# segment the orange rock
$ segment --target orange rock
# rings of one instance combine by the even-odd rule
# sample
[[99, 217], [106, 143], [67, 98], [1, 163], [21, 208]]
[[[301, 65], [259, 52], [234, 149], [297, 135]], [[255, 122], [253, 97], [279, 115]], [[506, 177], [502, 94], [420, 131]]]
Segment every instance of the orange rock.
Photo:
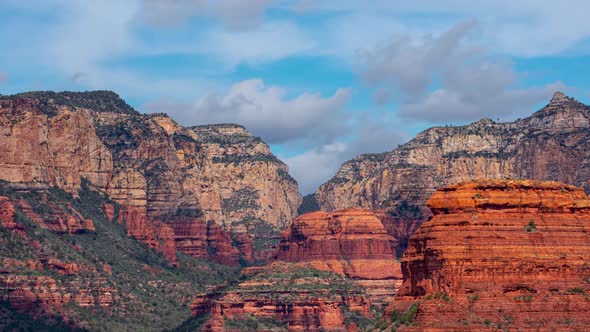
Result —
[[[17, 96], [1, 98], [0, 107], [0, 179], [19, 184], [24, 189], [46, 188], [55, 186], [75, 195], [86, 179], [92, 189], [108, 195], [110, 199], [122, 206], [144, 209], [149, 220], [159, 220], [175, 214], [180, 206], [202, 213], [207, 220], [212, 220], [229, 230], [247, 217], [271, 227], [277, 233], [294, 217], [301, 200], [296, 183], [288, 173], [288, 167], [272, 154], [268, 145], [239, 125], [229, 124], [183, 127], [164, 114], [151, 115], [141, 114], [130, 107], [118, 107], [127, 104], [114, 93], [63, 93], [40, 92], [29, 98]], [[130, 222], [140, 240], [154, 247], [154, 240], [146, 235], [147, 226]], [[73, 221], [66, 219], [47, 222], [51, 228], [62, 232]], [[107, 205], [104, 209], [108, 219], [115, 217], [112, 208]], [[91, 103], [75, 101], [83, 99]]]
[[193, 257], [202, 258], [207, 258], [225, 264], [234, 265], [238, 264], [240, 252], [232, 246], [230, 235], [214, 222], [206, 222], [203, 218], [183, 217], [175, 217], [166, 219], [173, 228], [174, 235], [175, 247], [180, 251]]
[[404, 311], [413, 303], [419, 303], [414, 327], [406, 330], [422, 330], [427, 327], [437, 330], [465, 330], [478, 331], [490, 326], [504, 326], [512, 330], [557, 331], [582, 331], [590, 328], [590, 304], [588, 300], [590, 273], [588, 258], [590, 254], [590, 201], [582, 189], [555, 182], [485, 180], [448, 186], [437, 190], [427, 204], [435, 214], [431, 220], [424, 223], [410, 240], [409, 246], [402, 259], [403, 284], [399, 295], [387, 311]]
[[106, 203], [103, 205], [103, 209], [106, 217], [108, 221], [112, 222], [114, 220], [115, 216], [115, 207], [114, 205], [109, 203]]
[[0, 283], [3, 287], [0, 299], [10, 302], [11, 306], [18, 311], [32, 313], [40, 310], [46, 313], [63, 313], [64, 306], [72, 301], [76, 304], [83, 307], [95, 306], [97, 303], [104, 308], [111, 306], [118, 296], [117, 290], [109, 287], [104, 279], [99, 278], [88, 283], [70, 282], [67, 286], [59, 285], [53, 277], [45, 276], [9, 275], [0, 275]]
[[255, 260], [254, 253], [252, 245], [252, 236], [247, 233], [235, 233], [233, 239], [236, 247], [240, 252], [245, 261], [249, 262], [253, 262]]
[[[309, 266], [301, 266], [279, 262], [270, 265], [249, 270], [254, 274], [234, 287], [219, 294], [213, 293], [206, 296], [199, 296], [192, 303], [193, 315], [203, 314], [209, 308], [211, 315], [204, 327], [203, 331], [233, 331], [226, 326], [226, 320], [240, 320], [248, 317], [265, 318], [281, 323], [291, 331], [347, 331], [347, 325], [343, 310], [354, 311], [358, 314], [371, 319], [370, 302], [364, 293], [355, 291], [350, 288], [353, 283], [350, 279], [344, 288], [339, 289], [344, 278], [331, 274], [332, 277], [322, 276], [323, 279], [311, 275], [299, 274], [303, 269], [308, 270]], [[287, 279], [290, 285], [285, 285]]]
[[372, 293], [374, 302], [380, 303], [391, 300], [396, 288], [401, 284], [401, 269], [394, 250], [397, 244], [393, 237], [388, 234], [381, 220], [380, 215], [370, 210], [356, 209], [347, 210], [328, 213], [319, 211], [305, 214], [295, 219], [290, 227], [282, 233], [277, 256], [278, 260], [294, 262], [305, 262], [318, 269], [330, 271], [352, 278], [367, 286], [372, 285], [368, 291]]
[[117, 222], [124, 224], [126, 226], [128, 235], [133, 237], [146, 244], [151, 248], [163, 253], [171, 265], [177, 265], [177, 260], [174, 239], [174, 232], [171, 226], [159, 222], [155, 222], [148, 218], [145, 207], [137, 206], [123, 205], [120, 209]]

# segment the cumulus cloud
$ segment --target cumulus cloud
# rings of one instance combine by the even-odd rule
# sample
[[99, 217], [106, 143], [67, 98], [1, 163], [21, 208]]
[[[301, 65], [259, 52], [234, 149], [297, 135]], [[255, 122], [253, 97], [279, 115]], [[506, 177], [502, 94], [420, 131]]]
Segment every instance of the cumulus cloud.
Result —
[[286, 89], [276, 86], [266, 86], [261, 79], [252, 79], [243, 81], [233, 85], [226, 94], [222, 95], [216, 93], [208, 94], [192, 104], [178, 103], [167, 100], [160, 100], [144, 106], [147, 110], [157, 112], [165, 112], [173, 116], [184, 124], [189, 125], [232, 122], [241, 124], [268, 142], [274, 144], [279, 144], [291, 141], [303, 141], [312, 139], [318, 143], [328, 141], [341, 134], [346, 126], [347, 116], [342, 111], [343, 106], [348, 103], [351, 93], [350, 89], [338, 89], [332, 96], [324, 97], [316, 93], [304, 93], [294, 98], [288, 98]]
[[177, 24], [186, 20], [192, 17], [211, 18], [219, 19], [223, 23], [226, 28], [233, 30], [246, 29], [254, 27], [262, 22], [265, 10], [275, 1], [271, 0], [218, 0], [214, 1], [206, 0], [144, 0], [142, 15], [149, 23], [161, 25]]
[[[374, 0], [369, 3], [352, 0], [343, 0], [339, 1], [323, 0], [310, 1], [300, 0], [292, 7], [297, 11], [329, 13], [352, 13], [357, 16], [372, 16], [376, 19], [393, 16], [399, 22], [403, 22], [413, 31], [437, 30], [457, 19], [477, 18], [481, 23], [482, 37], [494, 52], [522, 56], [541, 56], [552, 55], [569, 50], [590, 36], [590, 20], [587, 20], [587, 13], [590, 9], [590, 2], [583, 0], [571, 0], [566, 3], [550, 0], [531, 0], [515, 1], [511, 0], [479, 1], [451, 0], [442, 1], [436, 0], [406, 1]], [[384, 30], [360, 29], [355, 25], [351, 25], [342, 29], [341, 34], [345, 36], [350, 33], [357, 34], [361, 30], [369, 41], [376, 35], [382, 34]]]
[[400, 116], [429, 122], [454, 121], [464, 122], [478, 119], [484, 116], [498, 117], [504, 119], [513, 117], [548, 98], [555, 89], [564, 88], [559, 82], [538, 88], [518, 88], [516, 74], [510, 64], [486, 53], [484, 49], [467, 43], [467, 36], [478, 24], [474, 21], [468, 21], [457, 25], [437, 37], [430, 36], [415, 38], [407, 36], [393, 39], [387, 43], [361, 53], [364, 61], [362, 76], [368, 84], [376, 89], [375, 98], [379, 103], [384, 103], [393, 97], [398, 102]]
[[354, 130], [354, 134], [348, 137], [343, 141], [330, 143], [317, 146], [300, 154], [294, 156], [282, 158], [287, 164], [293, 177], [298, 180], [300, 191], [304, 194], [309, 194], [314, 192], [320, 184], [325, 182], [331, 178], [336, 172], [342, 163], [360, 154], [369, 153], [379, 153], [392, 150], [399, 144], [407, 140], [408, 136], [398, 128], [402, 127], [383, 119], [375, 120], [363, 119], [360, 123], [359, 127]]

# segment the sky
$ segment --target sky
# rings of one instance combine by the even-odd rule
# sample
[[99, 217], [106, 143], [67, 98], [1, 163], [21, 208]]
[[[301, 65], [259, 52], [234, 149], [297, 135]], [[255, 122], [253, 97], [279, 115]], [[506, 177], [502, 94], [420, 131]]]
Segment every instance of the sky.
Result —
[[421, 0], [412, 1], [288, 0], [0, 0], [0, 94], [9, 94], [34, 90], [113, 90], [142, 113], [165, 112], [182, 124], [239, 123], [268, 143], [273, 153], [287, 163], [303, 194], [309, 194], [335, 174], [341, 163], [360, 154], [390, 151], [428, 127], [447, 124], [462, 125], [485, 117], [507, 121], [526, 116], [543, 106], [557, 89], [588, 104], [590, 98], [590, 40], [590, 2], [583, 0], [548, 1], [544, 0]]

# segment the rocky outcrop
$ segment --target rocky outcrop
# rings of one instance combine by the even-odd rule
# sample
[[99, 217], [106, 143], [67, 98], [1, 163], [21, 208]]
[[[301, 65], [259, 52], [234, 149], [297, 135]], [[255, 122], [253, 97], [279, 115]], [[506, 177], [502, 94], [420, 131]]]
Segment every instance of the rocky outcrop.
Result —
[[43, 228], [62, 234], [74, 234], [78, 233], [91, 232], [95, 231], [94, 225], [91, 219], [84, 218], [80, 213], [70, 206], [64, 207], [62, 208], [43, 200], [43, 196], [38, 196], [39, 201], [35, 203], [42, 205], [35, 212], [33, 210], [28, 202], [24, 200], [19, 200], [16, 204], [23, 213], [23, 214], [37, 223]]
[[[15, 208], [14, 204], [10, 201], [8, 197], [0, 196], [0, 225], [9, 231], [14, 231], [20, 228], [15, 222]], [[22, 226], [21, 229], [22, 231]]]
[[354, 279], [367, 288], [367, 292], [375, 303], [381, 303], [391, 300], [401, 282], [401, 272], [399, 262], [396, 258], [395, 251], [398, 243], [386, 230], [381, 219], [385, 213], [359, 209], [346, 210], [328, 213], [319, 211], [305, 214], [296, 218], [288, 229], [282, 233], [277, 259], [282, 261], [297, 262], [303, 262], [321, 270], [331, 271]]
[[[560, 181], [590, 190], [590, 121], [590, 108], [557, 92], [547, 106], [529, 117], [512, 122], [498, 123], [486, 118], [466, 126], [433, 127], [418, 134], [414, 139], [390, 152], [362, 155], [344, 163], [333, 178], [318, 189], [316, 197], [323, 211], [330, 211], [358, 207], [373, 209], [394, 209], [404, 203], [422, 209], [436, 188], [454, 183], [484, 178], [521, 178]], [[429, 216], [429, 211], [422, 211], [422, 216], [406, 217], [409, 222], [418, 224]]]
[[484, 180], [445, 187], [436, 191], [427, 204], [435, 214], [432, 219], [422, 224], [410, 241], [402, 260], [403, 283], [398, 296], [387, 311], [400, 326], [402, 319], [409, 330], [466, 330], [502, 329], [531, 331], [583, 331], [590, 327], [590, 302], [587, 295], [590, 290], [590, 267], [588, 261], [590, 253], [590, 201], [582, 189], [556, 182], [542, 182], [530, 180]]
[[216, 298], [197, 297], [192, 306], [194, 315], [210, 310], [211, 317], [203, 327], [203, 331], [239, 331], [248, 328], [258, 330], [321, 331], [343, 331], [356, 329], [359, 318], [372, 318], [369, 301], [362, 289], [355, 285], [352, 281], [335, 274], [321, 271], [305, 266], [281, 263], [277, 263], [258, 269], [249, 277], [236, 286], [226, 290]]
[[[87, 330], [133, 330], [158, 331], [172, 329], [188, 317], [187, 308], [195, 294], [206, 292], [209, 288], [239, 278], [236, 267], [214, 264], [233, 254], [232, 261], [222, 261], [226, 264], [237, 264], [238, 252], [232, 247], [229, 235], [213, 222], [206, 223], [200, 218], [196, 222], [206, 226], [196, 231], [203, 231], [204, 250], [210, 263], [184, 255], [176, 256], [175, 233], [171, 223], [156, 221], [147, 224], [140, 218], [143, 214], [132, 215], [133, 210], [127, 210], [84, 185], [76, 197], [60, 189], [44, 187], [39, 190], [24, 189], [13, 184], [0, 181], [0, 318], [0, 331], [28, 330], [27, 325], [33, 330], [62, 330], [75, 327]], [[159, 254], [128, 235], [129, 229], [117, 223], [119, 215], [127, 213], [128, 220], [138, 224], [127, 224], [144, 231], [133, 235], [164, 253]], [[55, 222], [55, 220], [67, 220], [66, 215], [81, 221], [92, 220], [93, 230], [80, 230], [79, 223]]]
[[[129, 234], [160, 250], [169, 246], [156, 244], [170, 240], [169, 229], [158, 224], [176, 216], [203, 217], [207, 220], [212, 220], [232, 233], [251, 233], [258, 238], [274, 240], [295, 214], [301, 201], [296, 182], [289, 176], [287, 166], [272, 155], [267, 145], [238, 125], [215, 125], [184, 128], [163, 114], [145, 115], [136, 112], [114, 93], [100, 91], [81, 93], [62, 93], [38, 92], [0, 97], [0, 179], [8, 181], [24, 189], [58, 187], [75, 194], [87, 180], [87, 186], [106, 194], [115, 202], [122, 205], [118, 220], [126, 224]], [[258, 250], [273, 249], [267, 241], [255, 242]], [[55, 227], [63, 229], [68, 220], [55, 221]], [[173, 262], [173, 250], [166, 249]]]
[[205, 258], [225, 264], [231, 265], [235, 265], [239, 263], [240, 252], [232, 246], [232, 241], [229, 235], [219, 226], [213, 222], [205, 222], [202, 218], [180, 217], [176, 217], [171, 222], [174, 228], [174, 235], [175, 247], [180, 251], [195, 258]]

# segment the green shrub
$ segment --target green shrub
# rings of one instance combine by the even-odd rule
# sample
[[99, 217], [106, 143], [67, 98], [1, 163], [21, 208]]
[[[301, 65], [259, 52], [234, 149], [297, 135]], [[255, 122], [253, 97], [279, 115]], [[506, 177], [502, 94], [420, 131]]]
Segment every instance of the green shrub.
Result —
[[534, 221], [532, 220], [530, 220], [528, 224], [524, 226], [525, 230], [530, 233], [538, 232], [538, 230]]
[[405, 312], [401, 312], [394, 310], [391, 315], [391, 320], [393, 325], [396, 326], [404, 325], [407, 326], [411, 325], [414, 321], [416, 317], [418, 311], [419, 303], [415, 302]]

